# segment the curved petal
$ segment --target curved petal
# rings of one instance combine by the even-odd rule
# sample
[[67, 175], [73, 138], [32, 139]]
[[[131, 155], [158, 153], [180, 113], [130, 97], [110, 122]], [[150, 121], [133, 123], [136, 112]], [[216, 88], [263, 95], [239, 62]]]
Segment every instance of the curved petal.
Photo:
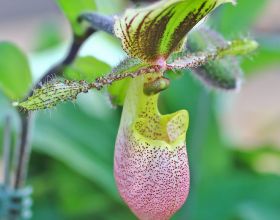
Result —
[[130, 56], [138, 58], [149, 63], [157, 63], [158, 60], [167, 59], [170, 54], [180, 46], [186, 35], [197, 23], [218, 6], [223, 3], [228, 2], [235, 3], [235, 0], [164, 0], [145, 8], [135, 9], [130, 9], [125, 12], [124, 16], [117, 20], [114, 27], [115, 34], [122, 40], [122, 44], [124, 49]]

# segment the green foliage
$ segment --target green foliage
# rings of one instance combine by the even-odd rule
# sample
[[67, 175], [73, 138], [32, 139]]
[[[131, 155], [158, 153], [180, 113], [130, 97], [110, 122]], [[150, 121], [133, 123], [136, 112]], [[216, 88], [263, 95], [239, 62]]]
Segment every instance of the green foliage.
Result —
[[[117, 130], [118, 124], [117, 118], [119, 114], [114, 110], [110, 109], [106, 106], [99, 110], [103, 113], [106, 113], [106, 117], [98, 118], [97, 115], [88, 115], [78, 106], [74, 107], [72, 103], [65, 105], [61, 105], [57, 110], [52, 113], [52, 120], [43, 113], [39, 114], [34, 135], [34, 141], [35, 149], [40, 152], [48, 155], [61, 161], [69, 166], [81, 175], [91, 180], [108, 193], [114, 201], [120, 202], [116, 189], [112, 173], [113, 161], [113, 154], [115, 131]], [[94, 106], [90, 111], [96, 112], [95, 104]], [[46, 136], [46, 131], [49, 135]]]
[[84, 57], [79, 57], [69, 66], [67, 66], [64, 72], [64, 76], [69, 79], [78, 81], [80, 80], [84, 80], [88, 82], [93, 82], [96, 78], [109, 73], [111, 69], [110, 66], [103, 62], [91, 56], [88, 56]]
[[268, 67], [268, 66], [272, 66], [276, 65], [280, 63], [280, 49], [274, 49], [275, 45], [274, 44], [272, 48], [268, 47], [265, 47], [261, 44], [257, 54], [253, 57], [253, 63], [251, 58], [251, 60], [245, 60], [244, 63], [243, 68], [246, 72], [248, 76], [249, 75], [255, 72], [259, 72], [259, 71], [264, 69]]
[[27, 93], [30, 87], [32, 81], [31, 74], [27, 58], [23, 52], [18, 48], [14, 44], [6, 42], [0, 42], [0, 88], [10, 99], [14, 100], [18, 100], [24, 97]]
[[59, 33], [60, 28], [59, 25], [52, 22], [48, 23], [46, 23], [39, 27], [38, 33], [35, 35], [34, 50], [37, 52], [47, 50], [51, 48], [54, 48], [61, 44], [63, 39], [62, 38], [60, 31]]
[[237, 7], [230, 7], [226, 6], [217, 14], [217, 18], [213, 23], [214, 26], [218, 27], [218, 31], [221, 31], [224, 35], [228, 37], [232, 37], [233, 35], [246, 34], [248, 31], [248, 27], [249, 27], [254, 24], [254, 23], [259, 17], [262, 10], [267, 3], [267, 1], [265, 0], [260, 0], [252, 2], [251, 0], [241, 0], [237, 1]]
[[76, 35], [82, 35], [84, 32], [84, 28], [78, 23], [77, 19], [80, 14], [84, 12], [97, 10], [96, 9], [96, 5], [94, 0], [78, 0], [80, 1], [74, 0], [56, 0], [61, 9], [69, 20], [71, 24], [73, 30]]

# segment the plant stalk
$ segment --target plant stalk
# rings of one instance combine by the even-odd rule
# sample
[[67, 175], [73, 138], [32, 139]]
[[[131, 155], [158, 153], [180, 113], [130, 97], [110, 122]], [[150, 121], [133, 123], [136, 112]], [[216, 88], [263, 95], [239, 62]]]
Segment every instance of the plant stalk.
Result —
[[3, 147], [3, 161], [4, 167], [3, 165], [4, 181], [4, 186], [8, 188], [10, 185], [10, 171], [11, 147], [11, 117], [8, 115], [5, 120], [4, 128]]
[[30, 158], [31, 144], [30, 140], [31, 138], [31, 130], [33, 115], [33, 113], [20, 113], [21, 126], [21, 130], [19, 138], [19, 140], [15, 153], [16, 153], [15, 158], [16, 158], [15, 165], [16, 163], [14, 186], [13, 184], [14, 189], [18, 189], [24, 186], [27, 174], [29, 158]]

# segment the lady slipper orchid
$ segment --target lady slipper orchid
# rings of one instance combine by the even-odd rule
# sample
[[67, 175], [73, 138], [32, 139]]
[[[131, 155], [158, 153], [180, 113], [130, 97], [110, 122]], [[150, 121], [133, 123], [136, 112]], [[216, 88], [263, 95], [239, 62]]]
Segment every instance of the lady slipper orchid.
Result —
[[143, 92], [143, 88], [144, 84], [150, 81], [152, 77], [147, 75], [134, 78], [130, 84], [124, 104], [122, 116], [115, 147], [114, 172], [117, 185], [120, 195], [137, 217], [142, 220], [167, 220], [183, 205], [188, 195], [190, 183], [189, 180], [189, 168], [185, 140], [189, 118], [186, 110], [179, 111], [172, 114], [164, 115], [160, 115], [157, 105], [159, 94], [148, 96]]
[[[235, 0], [163, 0], [144, 8], [127, 10], [122, 17], [116, 20], [114, 27], [114, 34], [121, 39], [123, 48], [130, 57], [136, 58], [149, 65], [159, 67], [159, 74], [142, 75], [132, 80], [126, 93], [121, 122], [116, 142], [114, 168], [116, 183], [121, 196], [135, 214], [141, 220], [168, 220], [182, 206], [188, 195], [189, 189], [189, 169], [185, 141], [185, 137], [188, 124], [188, 113], [184, 110], [168, 115], [161, 115], [158, 110], [157, 103], [159, 94], [153, 94], [143, 86], [149, 84], [153, 77], [160, 77], [167, 68], [167, 59], [177, 50], [181, 51], [187, 33], [206, 16], [221, 4], [228, 2], [235, 3]], [[203, 63], [207, 60], [205, 56]]]

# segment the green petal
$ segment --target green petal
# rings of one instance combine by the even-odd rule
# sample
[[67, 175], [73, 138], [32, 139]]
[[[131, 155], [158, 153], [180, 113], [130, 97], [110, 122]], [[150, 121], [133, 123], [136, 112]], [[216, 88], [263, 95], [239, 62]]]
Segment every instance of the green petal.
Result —
[[15, 101], [14, 106], [18, 106], [24, 110], [27, 111], [34, 111], [51, 108], [56, 106], [58, 104], [67, 101], [74, 101], [81, 92], [86, 93], [90, 89], [90, 85], [84, 81], [69, 81], [67, 80], [63, 82], [57, 81], [52, 81], [49, 83], [44, 85], [40, 88], [36, 89], [33, 93], [26, 101], [18, 103], [16, 102]]
[[183, 41], [187, 33], [202, 19], [219, 5], [228, 2], [235, 3], [235, 0], [170, 0], [168, 1], [161, 1], [148, 7], [139, 9], [130, 9], [125, 12], [124, 16], [116, 21], [114, 28], [115, 33], [122, 41], [123, 48], [130, 56], [135, 57], [150, 63], [156, 63], [160, 59], [167, 59], [170, 54], [178, 48]]

